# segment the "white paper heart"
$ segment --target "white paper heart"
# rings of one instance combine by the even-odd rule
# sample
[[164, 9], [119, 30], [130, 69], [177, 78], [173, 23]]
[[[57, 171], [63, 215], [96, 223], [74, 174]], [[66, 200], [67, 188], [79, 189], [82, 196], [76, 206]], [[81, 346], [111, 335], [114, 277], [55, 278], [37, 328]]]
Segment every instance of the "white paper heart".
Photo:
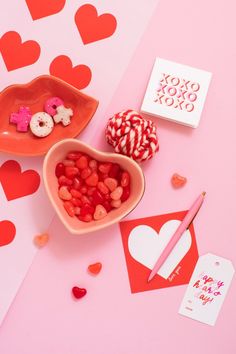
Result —
[[[140, 225], [134, 228], [129, 235], [128, 244], [129, 251], [132, 257], [137, 261], [150, 269], [153, 269], [154, 265], [171, 238], [178, 227], [182, 221], [176, 220], [170, 220], [161, 227], [159, 234], [151, 227], [146, 225]], [[186, 230], [166, 260], [157, 273], [159, 275], [166, 279], [169, 277], [179, 263], [190, 249], [192, 241], [190, 230]]]

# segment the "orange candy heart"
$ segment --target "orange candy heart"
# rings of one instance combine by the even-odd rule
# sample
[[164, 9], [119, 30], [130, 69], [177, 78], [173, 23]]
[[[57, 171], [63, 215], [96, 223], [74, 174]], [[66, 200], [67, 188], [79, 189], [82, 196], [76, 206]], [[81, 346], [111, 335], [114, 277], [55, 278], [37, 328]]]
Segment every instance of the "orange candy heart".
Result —
[[37, 245], [35, 246], [41, 247], [45, 246], [49, 240], [49, 235], [46, 233], [43, 234], [35, 236], [34, 241], [34, 243]]
[[99, 262], [92, 264], [88, 266], [88, 271], [93, 274], [96, 275], [99, 273], [100, 273], [100, 272], [102, 268], [102, 264]]
[[187, 178], [180, 175], [176, 173], [174, 174], [173, 175], [171, 179], [171, 182], [173, 186], [173, 187], [178, 188], [179, 188], [185, 185], [187, 181]]

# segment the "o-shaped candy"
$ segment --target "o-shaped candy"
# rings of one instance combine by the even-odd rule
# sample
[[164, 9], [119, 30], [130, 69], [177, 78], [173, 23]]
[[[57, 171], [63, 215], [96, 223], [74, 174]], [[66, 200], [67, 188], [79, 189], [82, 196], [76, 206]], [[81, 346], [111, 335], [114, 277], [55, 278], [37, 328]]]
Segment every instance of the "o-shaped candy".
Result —
[[44, 112], [38, 112], [32, 116], [30, 123], [30, 128], [33, 134], [38, 137], [45, 137], [49, 135], [52, 131], [54, 126], [54, 123], [52, 117], [48, 114]]
[[50, 97], [45, 103], [45, 107], [44, 105], [45, 113], [46, 111], [49, 115], [54, 116], [56, 113], [57, 115], [57, 107], [64, 105], [64, 102], [58, 97]]

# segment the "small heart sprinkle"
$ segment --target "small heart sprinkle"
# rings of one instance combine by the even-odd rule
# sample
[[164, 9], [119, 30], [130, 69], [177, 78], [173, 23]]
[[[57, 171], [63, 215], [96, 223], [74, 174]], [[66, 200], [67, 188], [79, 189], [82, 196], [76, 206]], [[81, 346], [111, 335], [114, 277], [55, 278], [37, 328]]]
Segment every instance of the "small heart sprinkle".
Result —
[[187, 178], [180, 175], [176, 173], [174, 174], [173, 175], [171, 179], [171, 182], [173, 186], [173, 187], [177, 188], [181, 187], [185, 185], [187, 181]]
[[72, 288], [72, 292], [75, 298], [78, 299], [82, 298], [83, 297], [87, 294], [87, 290], [84, 288], [80, 288], [75, 286], [75, 287]]
[[102, 268], [102, 264], [99, 262], [92, 264], [88, 266], [88, 271], [93, 274], [96, 275], [99, 273], [100, 273], [100, 272]]
[[48, 243], [49, 239], [49, 235], [46, 233], [43, 234], [35, 236], [34, 241], [34, 243], [37, 245], [35, 246], [41, 247], [45, 246]]

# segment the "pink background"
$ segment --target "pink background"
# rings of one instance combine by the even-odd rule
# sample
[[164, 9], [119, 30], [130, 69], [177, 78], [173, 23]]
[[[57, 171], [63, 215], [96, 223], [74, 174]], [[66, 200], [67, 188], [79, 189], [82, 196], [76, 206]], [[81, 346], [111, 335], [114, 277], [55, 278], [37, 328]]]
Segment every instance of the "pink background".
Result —
[[[40, 251], [0, 330], [0, 353], [9, 354], [111, 354], [169, 354], [181, 352], [196, 354], [200, 352], [233, 354], [235, 350], [235, 282], [234, 280], [215, 327], [210, 327], [178, 315], [178, 310], [187, 286], [182, 286], [131, 295], [118, 225], [98, 233], [76, 237], [68, 234], [56, 217], [50, 228], [51, 239], [47, 247]], [[233, 0], [222, 2], [210, 0], [178, 0], [161, 0], [146, 30], [105, 114], [97, 113], [93, 124], [100, 128], [95, 145], [108, 150], [103, 137], [104, 125], [108, 117], [117, 111], [132, 107], [139, 110], [154, 60], [158, 56], [213, 72], [213, 77], [200, 125], [196, 130], [157, 119], [161, 148], [159, 154], [144, 166], [147, 185], [145, 196], [129, 218], [140, 217], [186, 209], [201, 190], [207, 190], [207, 199], [194, 225], [200, 254], [210, 252], [231, 259], [236, 265], [234, 225], [236, 188], [235, 143], [235, 132], [236, 126], [234, 112], [236, 74], [235, 69], [235, 5]], [[176, 191], [171, 188], [170, 177], [176, 171], [188, 177], [188, 184], [182, 190]], [[70, 288], [76, 284], [87, 287], [88, 295], [78, 303], [70, 297]], [[95, 278], [86, 273], [87, 264], [100, 260], [104, 267], [100, 275]], [[120, 9], [126, 6], [127, 0], [119, 4]], [[85, 135], [86, 140], [91, 140], [92, 136]]]

